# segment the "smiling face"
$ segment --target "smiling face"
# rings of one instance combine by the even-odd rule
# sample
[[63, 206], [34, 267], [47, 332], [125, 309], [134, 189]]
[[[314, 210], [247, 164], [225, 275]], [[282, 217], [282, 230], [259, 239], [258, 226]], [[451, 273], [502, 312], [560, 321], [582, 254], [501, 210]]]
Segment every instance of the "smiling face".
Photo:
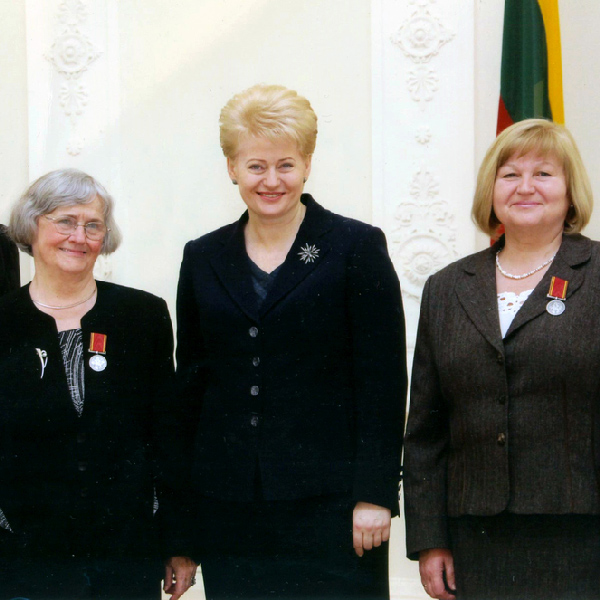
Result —
[[304, 181], [310, 173], [311, 157], [306, 158], [301, 155], [295, 143], [284, 138], [278, 141], [272, 141], [262, 138], [250, 137], [239, 142], [237, 157], [227, 160], [229, 176], [238, 182], [240, 193], [249, 210], [250, 218], [273, 220], [283, 219], [294, 214], [300, 206], [300, 198], [304, 185]]
[[[32, 251], [34, 258], [36, 270], [43, 271], [51, 275], [60, 276], [66, 274], [91, 274], [96, 260], [102, 249], [103, 240], [91, 240], [87, 238], [83, 227], [77, 227], [76, 232], [70, 235], [62, 234], [57, 231], [53, 222], [41, 216], [38, 220], [38, 229], [32, 244]], [[91, 203], [78, 205], [62, 206], [47, 215], [55, 219], [65, 216], [74, 217], [78, 223], [88, 223], [94, 221], [104, 222], [104, 208], [103, 201], [97, 197]]]
[[512, 230], [528, 228], [556, 234], [562, 231], [570, 204], [567, 195], [567, 187], [562, 164], [553, 156], [542, 157], [532, 152], [522, 156], [513, 155], [497, 171], [493, 196], [493, 208], [497, 218], [504, 226], [508, 235]]

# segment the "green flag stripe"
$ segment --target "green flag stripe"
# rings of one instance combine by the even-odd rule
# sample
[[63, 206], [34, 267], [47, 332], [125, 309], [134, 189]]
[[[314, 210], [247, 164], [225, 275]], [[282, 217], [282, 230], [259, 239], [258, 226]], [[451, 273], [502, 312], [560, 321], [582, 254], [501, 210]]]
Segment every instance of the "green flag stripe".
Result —
[[505, 0], [505, 7], [501, 77], [501, 96], [513, 122], [533, 117], [552, 118], [548, 89], [548, 72], [546, 38], [542, 14], [537, 0]]

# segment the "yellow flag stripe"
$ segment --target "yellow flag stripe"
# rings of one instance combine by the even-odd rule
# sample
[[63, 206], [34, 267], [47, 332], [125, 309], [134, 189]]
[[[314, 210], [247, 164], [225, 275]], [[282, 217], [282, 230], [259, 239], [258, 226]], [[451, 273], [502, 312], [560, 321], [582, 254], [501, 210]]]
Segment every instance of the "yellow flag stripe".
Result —
[[562, 84], [562, 60], [558, 0], [537, 0], [543, 17], [548, 55], [548, 83], [550, 104], [554, 122], [564, 124], [564, 110]]

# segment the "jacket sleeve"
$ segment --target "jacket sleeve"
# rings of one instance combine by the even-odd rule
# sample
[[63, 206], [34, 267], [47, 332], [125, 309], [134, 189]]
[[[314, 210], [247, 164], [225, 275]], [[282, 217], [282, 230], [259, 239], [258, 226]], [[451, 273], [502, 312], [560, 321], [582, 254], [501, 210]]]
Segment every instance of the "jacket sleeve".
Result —
[[177, 294], [177, 371], [178, 393], [195, 413], [199, 414], [204, 388], [204, 376], [202, 370], [203, 362], [203, 346], [201, 320], [197, 302], [194, 291], [193, 274], [195, 256], [193, 254], [192, 241], [185, 246], [180, 273]]
[[171, 413], [166, 420], [170, 432], [168, 436], [169, 444], [166, 455], [159, 499], [159, 519], [162, 532], [162, 551], [165, 558], [172, 556], [192, 556], [194, 552], [195, 542], [190, 524], [193, 508], [188, 501], [193, 442], [203, 391], [203, 379], [200, 367], [202, 358], [201, 346], [200, 321], [197, 304], [194, 296], [192, 276], [193, 264], [191, 244], [186, 244], [180, 272], [177, 296], [177, 368]]
[[153, 400], [152, 407], [153, 450], [155, 466], [155, 483], [159, 509], [156, 515], [161, 534], [161, 550], [165, 558], [174, 554], [178, 554], [180, 533], [183, 528], [181, 514], [182, 510], [180, 496], [177, 488], [185, 477], [185, 468], [181, 458], [179, 427], [180, 419], [178, 401], [176, 394], [173, 359], [173, 333], [171, 320], [165, 300], [161, 300], [151, 318], [154, 334], [154, 361], [152, 367], [152, 380], [149, 390]]
[[447, 411], [443, 400], [433, 343], [436, 327], [441, 326], [430, 318], [430, 281], [428, 281], [423, 292], [412, 374], [410, 405], [405, 442], [404, 483], [407, 553], [409, 558], [417, 560], [419, 551], [430, 548], [449, 548], [447, 524], [447, 455], [449, 440], [449, 428]]
[[20, 283], [19, 260], [19, 253], [16, 246], [6, 235], [4, 231], [4, 226], [0, 226], [0, 296], [19, 287]]
[[388, 254], [383, 231], [370, 227], [366, 234], [360, 237], [354, 247], [348, 265], [349, 296], [348, 303], [351, 326], [356, 449], [356, 456], [353, 489], [353, 499], [389, 508], [394, 516], [398, 514], [398, 492], [407, 385], [404, 315], [398, 279]]
[[152, 406], [153, 413], [152, 417], [154, 454], [157, 472], [161, 480], [171, 470], [170, 458], [172, 446], [172, 437], [176, 432], [175, 412], [176, 404], [174, 381], [173, 346], [173, 333], [171, 320], [166, 302], [161, 299], [157, 303], [154, 316], [148, 315], [148, 321], [152, 323], [152, 329], [154, 333], [154, 359], [152, 367], [152, 381], [149, 389], [153, 399]]

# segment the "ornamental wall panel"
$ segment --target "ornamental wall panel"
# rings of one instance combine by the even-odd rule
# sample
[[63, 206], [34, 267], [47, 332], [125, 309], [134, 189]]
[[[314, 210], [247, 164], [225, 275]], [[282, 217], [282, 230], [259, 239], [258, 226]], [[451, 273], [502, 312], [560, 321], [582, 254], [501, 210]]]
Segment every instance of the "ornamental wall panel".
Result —
[[[118, 141], [119, 84], [117, 0], [26, 0], [28, 94], [29, 150], [29, 177], [31, 181], [53, 169], [75, 167], [92, 174], [116, 197], [120, 193], [120, 145]], [[112, 279], [114, 255], [98, 260], [95, 275], [101, 279]], [[126, 206], [120, 201], [116, 212], [119, 222], [126, 226]]]
[[[476, 234], [469, 215], [475, 177], [474, 160], [474, 74], [475, 52], [474, 40], [475, 2], [456, 0], [372, 0], [372, 95], [373, 117], [372, 147], [373, 171], [373, 221], [385, 230], [392, 259], [401, 281], [406, 319], [410, 363], [412, 361], [421, 294], [428, 277], [454, 260], [476, 250]], [[404, 520], [394, 520], [390, 562], [391, 594], [394, 599], [428, 598], [420, 584], [417, 564], [405, 559]]]

